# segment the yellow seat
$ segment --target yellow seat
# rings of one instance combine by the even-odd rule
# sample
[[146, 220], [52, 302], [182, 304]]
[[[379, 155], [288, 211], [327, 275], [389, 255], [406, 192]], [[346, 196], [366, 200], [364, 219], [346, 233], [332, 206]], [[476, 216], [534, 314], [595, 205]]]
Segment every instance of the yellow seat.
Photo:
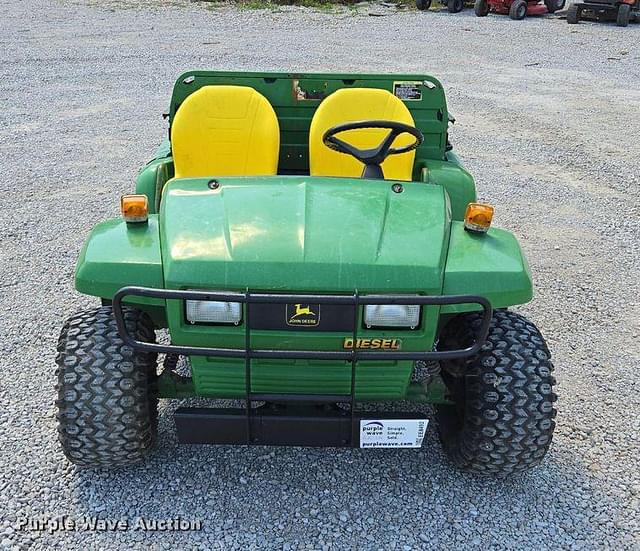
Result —
[[205, 86], [188, 96], [176, 112], [171, 129], [171, 144], [176, 177], [263, 175], [277, 175], [280, 138], [278, 120], [272, 106], [264, 96], [251, 87], [222, 85], [218, 86]]
[[[319, 176], [361, 177], [364, 165], [352, 156], [334, 151], [325, 146], [322, 141], [323, 135], [329, 128], [342, 123], [365, 120], [390, 120], [415, 126], [412, 115], [402, 101], [386, 90], [362, 88], [344, 88], [336, 91], [324, 99], [317, 109], [312, 120], [309, 137], [310, 175]], [[411, 181], [415, 154], [415, 150], [407, 153], [389, 156], [381, 165], [386, 179]], [[380, 144], [390, 131], [383, 129], [361, 129], [347, 131], [338, 135], [339, 138], [360, 149], [372, 148]], [[404, 133], [395, 140], [394, 148], [410, 144], [416, 138]]]

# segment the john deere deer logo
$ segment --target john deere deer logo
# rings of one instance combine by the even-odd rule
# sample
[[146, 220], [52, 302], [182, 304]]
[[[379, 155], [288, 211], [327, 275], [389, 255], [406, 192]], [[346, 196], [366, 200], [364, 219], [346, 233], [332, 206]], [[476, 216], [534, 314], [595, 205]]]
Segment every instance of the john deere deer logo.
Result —
[[310, 310], [312, 309], [308, 306], [303, 307], [301, 304], [295, 304], [295, 313], [292, 317], [292, 319], [297, 317], [300, 316], [307, 316], [305, 315], [312, 316], [316, 314]]
[[320, 304], [301, 304], [286, 304], [286, 321], [288, 325], [295, 326], [318, 326], [320, 319]]

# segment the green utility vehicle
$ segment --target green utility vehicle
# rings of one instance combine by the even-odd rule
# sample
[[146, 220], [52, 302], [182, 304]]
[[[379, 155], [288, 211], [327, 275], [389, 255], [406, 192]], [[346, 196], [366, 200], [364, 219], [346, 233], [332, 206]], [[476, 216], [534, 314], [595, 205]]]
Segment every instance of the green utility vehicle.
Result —
[[539, 464], [551, 443], [555, 417], [552, 366], [545, 339], [530, 321], [506, 308], [532, 299], [532, 277], [518, 242], [510, 232], [491, 227], [493, 206], [477, 202], [474, 181], [453, 152], [448, 139], [449, 116], [442, 83], [428, 75], [396, 75], [245, 73], [190, 71], [176, 81], [168, 114], [169, 138], [138, 176], [135, 193], [121, 197], [122, 217], [98, 223], [87, 239], [77, 265], [75, 284], [79, 292], [101, 298], [101, 306], [72, 316], [63, 327], [57, 349], [59, 439], [67, 457], [78, 466], [121, 467], [144, 459], [156, 441], [158, 398], [230, 400], [232, 407], [179, 407], [174, 414], [179, 441], [186, 443], [394, 448], [420, 448], [430, 419], [406, 406], [409, 401], [434, 404], [436, 425], [447, 456], [459, 467], [483, 475], [504, 476]]

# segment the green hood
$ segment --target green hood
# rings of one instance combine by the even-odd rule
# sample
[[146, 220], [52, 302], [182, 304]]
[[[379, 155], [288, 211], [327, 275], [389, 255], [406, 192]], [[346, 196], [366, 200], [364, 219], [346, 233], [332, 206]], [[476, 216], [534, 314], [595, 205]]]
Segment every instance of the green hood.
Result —
[[393, 182], [337, 178], [275, 176], [271, 177], [220, 178], [218, 189], [209, 189], [208, 179], [183, 179], [170, 181], [163, 192], [160, 235], [166, 288], [195, 288], [239, 290], [247, 287], [256, 290], [351, 292], [356, 289], [362, 292], [411, 292], [440, 293], [450, 226], [448, 207], [442, 187], [419, 183], [405, 183], [403, 192], [395, 193], [392, 189]]

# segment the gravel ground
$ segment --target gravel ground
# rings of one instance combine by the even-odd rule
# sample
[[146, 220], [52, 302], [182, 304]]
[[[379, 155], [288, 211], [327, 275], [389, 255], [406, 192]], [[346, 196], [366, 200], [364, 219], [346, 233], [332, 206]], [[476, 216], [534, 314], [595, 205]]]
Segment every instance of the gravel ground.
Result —
[[[1, 546], [21, 548], [218, 548], [222, 547], [333, 548], [590, 548], [640, 549], [640, 419], [638, 275], [640, 147], [640, 25], [581, 24], [573, 27], [556, 18], [530, 18], [518, 24], [498, 15], [479, 19], [469, 9], [462, 14], [401, 12], [378, 18], [344, 9], [331, 14], [302, 8], [242, 12], [229, 6], [175, 2], [65, 2], [5, 0], [0, 28], [0, 172], [0, 304], [1, 354], [0, 407], [0, 476]], [[476, 176], [482, 198], [497, 204], [497, 223], [516, 232], [530, 260], [536, 282], [537, 298], [522, 310], [542, 328], [553, 350], [559, 382], [558, 425], [553, 447], [542, 467], [506, 482], [476, 479], [455, 471], [447, 464], [432, 430], [421, 451], [177, 447], [168, 404], [161, 412], [161, 440], [150, 462], [123, 472], [82, 472], [65, 461], [56, 441], [53, 382], [55, 340], [66, 316], [95, 302], [74, 292], [72, 282], [75, 261], [86, 234], [96, 222], [116, 215], [119, 194], [132, 189], [135, 173], [167, 131], [159, 114], [166, 109], [173, 79], [185, 69], [193, 67], [252, 70], [429, 72], [443, 80], [457, 123], [452, 133], [456, 148]], [[129, 531], [18, 531], [20, 518], [42, 519], [61, 515], [130, 520]], [[136, 517], [163, 519], [177, 517], [202, 520], [202, 530], [159, 534], [132, 530]]]

